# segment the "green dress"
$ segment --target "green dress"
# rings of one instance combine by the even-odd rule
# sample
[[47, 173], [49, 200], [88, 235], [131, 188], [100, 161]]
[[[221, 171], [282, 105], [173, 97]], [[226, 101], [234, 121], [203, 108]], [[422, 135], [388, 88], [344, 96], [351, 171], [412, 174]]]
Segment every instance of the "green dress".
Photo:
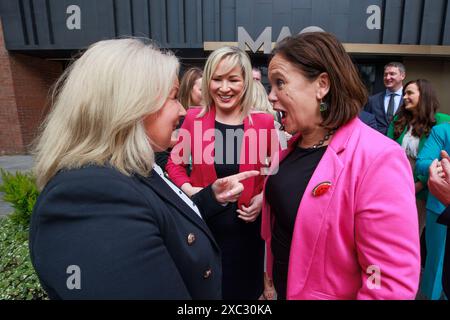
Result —
[[[427, 176], [420, 175], [414, 170], [413, 174], [414, 178], [414, 182], [421, 181], [424, 187], [416, 196], [416, 198], [426, 200], [428, 195], [427, 182]], [[441, 113], [436, 113], [435, 117], [436, 119], [436, 125], [446, 122], [450, 122], [450, 115], [445, 114]], [[396, 115], [390, 125], [388, 129], [387, 136], [394, 140], [394, 122], [398, 119], [398, 115]], [[420, 139], [417, 155], [421, 151], [427, 139], [427, 136], [423, 135]], [[409, 128], [406, 126], [401, 135], [395, 141], [401, 145], [402, 145], [403, 139]]]

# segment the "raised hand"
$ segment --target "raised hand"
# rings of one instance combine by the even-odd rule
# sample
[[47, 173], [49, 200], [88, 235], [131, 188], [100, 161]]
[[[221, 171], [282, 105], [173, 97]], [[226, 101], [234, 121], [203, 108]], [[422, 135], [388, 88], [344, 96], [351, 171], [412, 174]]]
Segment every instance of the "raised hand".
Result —
[[212, 185], [212, 191], [213, 191], [217, 201], [220, 203], [236, 202], [244, 189], [243, 185], [239, 182], [248, 178], [256, 176], [260, 174], [259, 171], [252, 170], [254, 171], [249, 171], [243, 172], [223, 178], [216, 180]]
[[438, 159], [434, 160], [429, 169], [429, 177], [428, 184], [430, 192], [441, 202], [446, 206], [450, 205], [450, 161], [445, 157], [439, 162]]

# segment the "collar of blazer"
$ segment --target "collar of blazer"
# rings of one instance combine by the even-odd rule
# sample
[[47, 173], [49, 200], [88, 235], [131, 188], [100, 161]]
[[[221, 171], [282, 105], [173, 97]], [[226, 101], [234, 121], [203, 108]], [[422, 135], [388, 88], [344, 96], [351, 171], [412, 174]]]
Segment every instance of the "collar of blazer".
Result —
[[193, 223], [203, 230], [218, 249], [219, 247], [204, 220], [201, 219], [185, 202], [181, 200], [159, 175], [152, 171], [149, 178], [138, 176], [140, 180], [148, 186], [162, 199], [169, 205], [175, 208], [180, 213]]

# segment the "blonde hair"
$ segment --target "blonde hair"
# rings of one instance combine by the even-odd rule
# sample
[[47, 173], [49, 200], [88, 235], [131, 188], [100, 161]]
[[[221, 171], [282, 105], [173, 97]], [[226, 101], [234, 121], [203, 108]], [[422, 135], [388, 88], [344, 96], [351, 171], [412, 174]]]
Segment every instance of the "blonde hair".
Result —
[[210, 106], [214, 103], [209, 88], [210, 83], [218, 65], [221, 61], [226, 61], [226, 70], [228, 71], [238, 66], [241, 68], [244, 81], [244, 86], [240, 100], [241, 110], [243, 118], [250, 114], [253, 100], [253, 85], [252, 68], [250, 60], [247, 54], [242, 50], [236, 47], [224, 46], [212, 52], [207, 59], [204, 70], [202, 81], [202, 94], [205, 105], [197, 117], [202, 117], [210, 110]]
[[154, 153], [142, 122], [146, 116], [159, 110], [165, 102], [178, 75], [179, 61], [169, 52], [163, 53], [153, 44], [136, 39], [121, 39], [100, 41], [90, 46], [87, 51], [66, 70], [56, 84], [53, 93], [54, 104], [42, 126], [40, 135], [36, 141], [34, 151], [36, 158], [35, 170], [38, 186], [41, 190], [57, 172], [63, 169], [73, 169], [91, 164], [102, 165], [111, 165], [124, 174], [129, 175], [133, 174], [148, 175], [154, 163]]
[[261, 112], [268, 113], [274, 116], [276, 114], [271, 103], [270, 102], [267, 93], [263, 85], [258, 81], [254, 81], [253, 84], [253, 110]]
[[187, 110], [191, 106], [193, 106], [193, 102], [191, 98], [192, 90], [195, 84], [198, 79], [202, 78], [203, 72], [200, 68], [194, 67], [185, 72], [180, 83], [180, 87], [178, 95], [179, 99], [178, 99], [183, 107]]

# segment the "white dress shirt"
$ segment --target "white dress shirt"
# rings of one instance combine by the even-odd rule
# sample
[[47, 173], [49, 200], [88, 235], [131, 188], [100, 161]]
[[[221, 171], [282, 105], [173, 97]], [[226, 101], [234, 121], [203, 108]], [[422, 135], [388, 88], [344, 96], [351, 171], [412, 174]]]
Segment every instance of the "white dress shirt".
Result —
[[201, 218], [202, 218], [201, 214], [198, 208], [192, 200], [179, 188], [172, 182], [168, 179], [165, 176], [162, 169], [155, 163], [153, 166], [154, 171], [160, 176], [173, 191], [177, 194], [179, 198], [183, 201]]

